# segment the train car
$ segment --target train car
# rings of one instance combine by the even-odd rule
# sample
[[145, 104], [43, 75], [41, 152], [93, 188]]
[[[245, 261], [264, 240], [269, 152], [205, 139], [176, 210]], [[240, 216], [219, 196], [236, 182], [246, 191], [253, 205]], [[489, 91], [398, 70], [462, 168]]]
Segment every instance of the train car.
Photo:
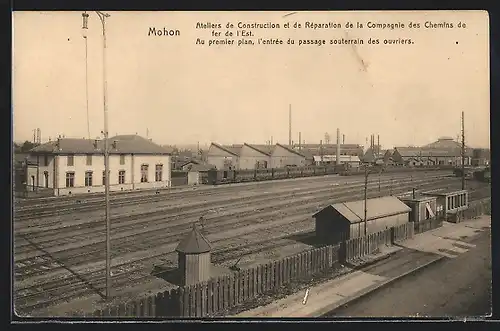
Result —
[[294, 178], [302, 176], [302, 169], [298, 167], [287, 167], [288, 177], [290, 178]]
[[257, 169], [259, 170], [255, 170], [255, 178], [257, 181], [268, 180], [273, 179], [273, 174], [271, 169]]
[[307, 166], [307, 167], [302, 168], [302, 176], [307, 177], [307, 176], [311, 176], [315, 175], [315, 168], [311, 166]]
[[274, 168], [273, 170], [272, 168], [273, 175], [272, 173], [273, 179], [280, 179], [287, 178], [288, 176], [288, 170], [285, 168]]
[[255, 171], [253, 170], [237, 170], [235, 176], [235, 182], [247, 182], [254, 181], [255, 179]]
[[437, 197], [436, 210], [438, 214], [442, 216], [446, 220], [450, 222], [460, 222], [461, 219], [463, 219], [463, 213], [468, 207], [469, 198], [467, 190], [450, 191], [446, 190], [436, 190], [438, 191], [424, 192], [423, 191], [422, 195], [427, 196], [432, 196]]

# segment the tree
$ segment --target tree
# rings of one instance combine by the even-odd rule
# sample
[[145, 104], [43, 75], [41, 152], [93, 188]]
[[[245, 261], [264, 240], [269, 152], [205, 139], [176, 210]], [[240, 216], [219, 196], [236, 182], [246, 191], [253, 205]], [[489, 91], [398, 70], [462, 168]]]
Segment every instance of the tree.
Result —
[[24, 153], [28, 152], [32, 149], [38, 145], [29, 141], [25, 141], [21, 147], [21, 151], [20, 152]]

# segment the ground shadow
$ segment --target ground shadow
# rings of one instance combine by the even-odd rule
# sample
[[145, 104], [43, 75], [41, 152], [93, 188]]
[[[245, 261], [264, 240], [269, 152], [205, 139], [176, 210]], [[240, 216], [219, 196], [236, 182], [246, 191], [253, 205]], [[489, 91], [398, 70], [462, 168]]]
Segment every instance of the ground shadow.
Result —
[[67, 266], [65, 264], [63, 261], [57, 258], [47, 251], [35, 243], [26, 236], [25, 235], [21, 235], [21, 237], [25, 239], [27, 242], [38, 250], [42, 252], [48, 257], [57, 263], [63, 268], [69, 272], [79, 280], [87, 285], [91, 290], [97, 294], [103, 299], [105, 298], [105, 295], [97, 288], [90, 282], [77, 273]]
[[180, 286], [181, 282], [181, 277], [180, 270], [176, 267], [175, 267], [154, 266], [153, 271], [152, 269], [151, 275], [164, 280], [169, 283], [175, 285]]
[[328, 244], [324, 242], [317, 237], [314, 230], [313, 232], [295, 234], [284, 237], [284, 239], [292, 240], [298, 242], [315, 247], [316, 248], [327, 246]]

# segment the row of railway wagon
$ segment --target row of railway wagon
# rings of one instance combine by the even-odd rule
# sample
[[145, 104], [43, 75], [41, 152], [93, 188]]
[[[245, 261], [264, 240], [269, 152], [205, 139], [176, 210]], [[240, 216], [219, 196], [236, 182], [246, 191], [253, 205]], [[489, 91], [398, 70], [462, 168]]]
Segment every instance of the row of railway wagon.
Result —
[[[483, 182], [491, 182], [491, 171], [489, 167], [467, 167], [463, 170], [465, 170], [465, 177], [468, 179], [472, 179]], [[454, 172], [455, 176], [460, 177], [462, 176], [462, 170], [459, 166], [453, 170], [455, 171]]]
[[210, 170], [207, 172], [207, 176], [202, 178], [202, 184], [216, 185], [234, 183], [260, 181], [281, 179], [305, 177], [326, 175], [333, 174], [337, 174], [345, 170], [345, 165], [332, 165], [330, 166], [316, 166], [294, 167], [263, 169], [230, 170]]

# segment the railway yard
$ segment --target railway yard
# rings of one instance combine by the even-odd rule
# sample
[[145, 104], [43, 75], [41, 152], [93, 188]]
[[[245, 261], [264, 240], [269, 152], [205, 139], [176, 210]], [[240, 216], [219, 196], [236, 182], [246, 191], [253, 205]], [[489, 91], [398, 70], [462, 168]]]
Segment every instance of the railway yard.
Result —
[[[169, 277], [169, 272], [177, 267], [176, 247], [185, 234], [189, 232], [194, 222], [198, 223], [200, 229], [212, 244], [212, 262], [221, 273], [230, 272], [228, 268], [238, 262], [238, 267], [243, 268], [281, 258], [311, 248], [314, 244], [314, 224], [312, 214], [326, 205], [338, 202], [363, 199], [365, 176], [337, 176], [333, 175], [286, 180], [198, 188], [194, 189], [113, 195], [111, 199], [111, 233], [112, 283], [114, 302], [176, 287]], [[105, 286], [105, 240], [104, 203], [101, 197], [73, 197], [67, 198], [17, 202], [13, 225], [14, 237], [14, 303], [18, 315], [63, 315], [82, 310], [91, 311], [104, 303], [99, 293], [103, 293]], [[384, 195], [399, 195], [411, 192], [413, 188], [424, 191], [446, 188], [460, 189], [461, 179], [453, 176], [451, 171], [436, 170], [416, 173], [385, 173], [370, 176], [368, 180], [368, 198]], [[474, 181], [467, 181], [471, 201], [490, 196], [490, 184]]]

